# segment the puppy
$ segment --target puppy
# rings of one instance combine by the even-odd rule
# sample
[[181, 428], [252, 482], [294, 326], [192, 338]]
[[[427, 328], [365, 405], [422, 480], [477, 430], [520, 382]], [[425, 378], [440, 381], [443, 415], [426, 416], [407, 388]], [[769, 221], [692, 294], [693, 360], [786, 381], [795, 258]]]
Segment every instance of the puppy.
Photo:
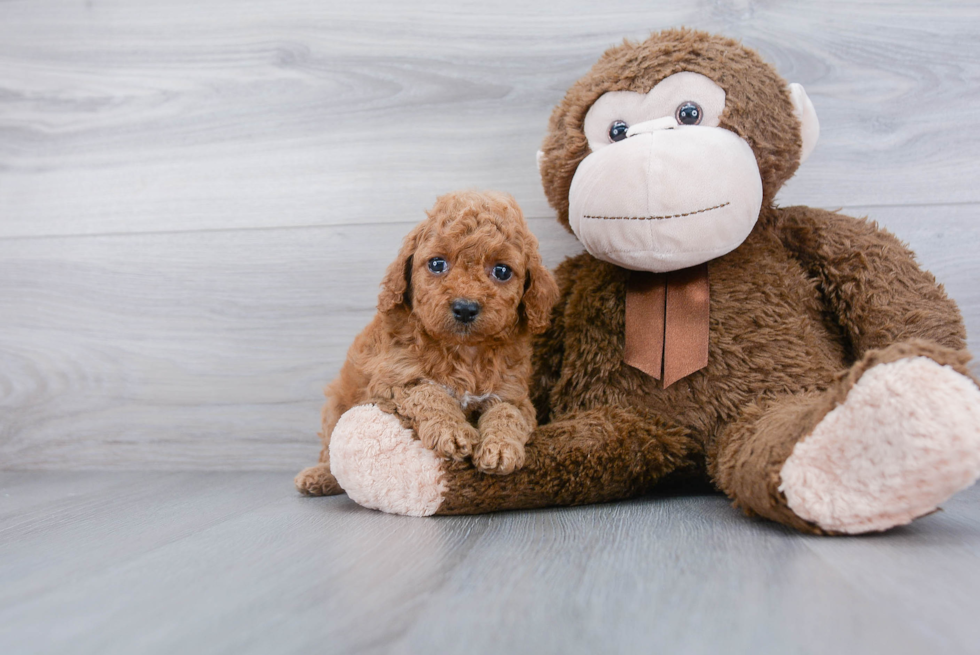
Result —
[[535, 411], [529, 398], [531, 335], [544, 331], [559, 290], [552, 276], [542, 263], [535, 239], [513, 197], [500, 193], [456, 192], [439, 197], [427, 218], [408, 234], [396, 259], [387, 269], [379, 298], [377, 315], [352, 344], [338, 378], [327, 387], [322, 419], [320, 463], [297, 474], [296, 489], [309, 496], [330, 495], [343, 492], [329, 468], [330, 435], [339, 417], [353, 406], [370, 403], [401, 418], [404, 425], [413, 428], [424, 446], [457, 461], [472, 457], [473, 464], [484, 473], [509, 474], [524, 464], [524, 446], [536, 424]]

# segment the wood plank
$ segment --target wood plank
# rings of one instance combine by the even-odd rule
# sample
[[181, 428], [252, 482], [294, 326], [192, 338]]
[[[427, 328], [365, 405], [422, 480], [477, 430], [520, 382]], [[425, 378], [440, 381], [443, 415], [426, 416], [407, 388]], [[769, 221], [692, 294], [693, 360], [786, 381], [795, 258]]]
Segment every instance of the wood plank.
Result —
[[[158, 476], [157, 495], [131, 479], [132, 500], [107, 497], [104, 509], [72, 519], [53, 521], [39, 540], [11, 541], [0, 564], [6, 594], [0, 603], [0, 648], [5, 652], [72, 652], [77, 653], [211, 651], [261, 652], [267, 646], [276, 652], [294, 652], [301, 646], [329, 645], [332, 652], [355, 652], [394, 638], [411, 623], [428, 591], [440, 585], [446, 570], [462, 559], [488, 517], [439, 522], [389, 516], [360, 509], [345, 498], [303, 499], [292, 488], [289, 474], [246, 474], [194, 474]], [[39, 564], [24, 577], [23, 559], [32, 559]], [[380, 609], [385, 621], [372, 625], [370, 616]], [[77, 540], [83, 544], [78, 553], [66, 547]], [[58, 585], [47, 584], [60, 574], [64, 577]], [[104, 533], [114, 534], [112, 543], [105, 542]], [[54, 615], [64, 619], [52, 625]]]
[[[0, 476], [0, 542], [5, 541], [18, 526], [17, 517], [29, 516], [36, 512], [46, 511], [51, 506], [84, 502], [87, 497], [111, 495], [118, 493], [119, 488], [129, 483], [128, 472], [117, 475], [80, 474], [65, 472], [65, 480], [59, 480], [59, 484], [43, 484], [49, 479], [35, 471], [18, 471], [4, 470]], [[69, 480], [81, 480], [81, 485], [73, 485]], [[133, 475], [146, 476], [145, 472]]]
[[[0, 334], [0, 461], [5, 469], [297, 469], [315, 460], [321, 388], [336, 375], [351, 340], [371, 318], [379, 281], [409, 225], [334, 227], [0, 240], [0, 314], [6, 318]], [[975, 350], [980, 332], [980, 294], [974, 282], [980, 277], [980, 206], [863, 209], [912, 245], [961, 305]], [[550, 266], [580, 245], [551, 220], [531, 220]]]
[[[469, 567], [460, 567], [429, 601], [425, 611], [392, 652], [454, 652], [464, 648], [472, 652], [583, 653], [609, 652], [722, 653], [857, 652], [928, 652], [928, 639], [902, 624], [886, 605], [867, 603], [863, 590], [822, 560], [819, 545], [808, 550], [805, 537], [767, 523], [749, 521], [718, 495], [634, 501], [603, 506], [511, 515], [483, 534], [468, 556]], [[447, 615], [453, 617], [437, 631], [430, 628]], [[542, 630], [540, 626], [575, 626], [565, 630]], [[961, 611], [950, 622], [969, 622]], [[931, 624], [931, 613], [922, 623]]]
[[[3, 511], [6, 517], [0, 531], [0, 559], [4, 564], [3, 583], [0, 587], [0, 607], [8, 608], [37, 597], [58, 592], [66, 583], [83, 581], [107, 569], [119, 566], [148, 552], [273, 501], [275, 496], [270, 487], [292, 492], [288, 474], [255, 474], [249, 477], [211, 479], [210, 474], [127, 472], [114, 474], [65, 472], [53, 477], [35, 472], [30, 505], [15, 501], [15, 507], [7, 508], [9, 501], [5, 495]], [[45, 483], [62, 494], [39, 504], [48, 492], [41, 487]], [[0, 484], [0, 493], [6, 493], [6, 484]]]
[[[807, 539], [807, 546], [862, 593], [867, 607], [879, 607], [893, 614], [905, 617], [909, 627], [925, 639], [933, 652], [975, 652], [980, 642], [980, 623], [965, 620], [964, 609], [977, 602], [976, 590], [980, 588], [980, 487], [975, 486], [944, 503], [942, 512], [883, 535], [874, 535], [854, 540], [833, 540]], [[949, 584], [950, 579], [957, 579], [956, 584]]]
[[[255, 473], [38, 473], [33, 488], [93, 491], [87, 502], [68, 508], [52, 498], [47, 505], [26, 507], [16, 519], [21, 527], [0, 537], [0, 652], [60, 653], [289, 652], [647, 653], [652, 652], [717, 653], [975, 653], [980, 521], [980, 487], [965, 491], [938, 513], [885, 535], [851, 538], [811, 537], [743, 516], [719, 496], [658, 496], [615, 504], [469, 517], [418, 519], [390, 516], [356, 507], [345, 497], [303, 499], [290, 488], [289, 474]], [[106, 474], [118, 479], [117, 487], [94, 491]], [[0, 499], [10, 474], [0, 471]]]
[[413, 221], [438, 193], [467, 186], [512, 191], [531, 216], [549, 216], [533, 161], [553, 105], [602, 52], [625, 37], [641, 38], [651, 30], [682, 24], [727, 33], [756, 48], [789, 79], [806, 84], [824, 126], [820, 147], [782, 194], [783, 202], [841, 206], [978, 201], [976, 154], [980, 139], [980, 55], [980, 15], [973, 3], [922, 4], [915, 1], [675, 3], [666, 2], [562, 3], [560, 8], [512, 0], [493, 4], [431, 0], [421, 5], [387, 0], [369, 3], [233, 2], [80, 3], [9, 0], [0, 4], [0, 237]]

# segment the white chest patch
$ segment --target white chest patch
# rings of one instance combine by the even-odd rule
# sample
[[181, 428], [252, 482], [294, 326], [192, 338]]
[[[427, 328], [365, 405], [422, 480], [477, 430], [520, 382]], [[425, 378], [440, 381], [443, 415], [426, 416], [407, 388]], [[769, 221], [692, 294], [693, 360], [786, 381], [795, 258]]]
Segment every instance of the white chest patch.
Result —
[[477, 405], [485, 403], [490, 400], [497, 400], [500, 398], [495, 394], [472, 395], [466, 392], [463, 396], [458, 398], [461, 406], [464, 410], [469, 408], [472, 405]]
[[472, 406], [478, 406], [486, 403], [492, 400], [494, 401], [499, 400], [499, 396], [491, 393], [479, 395], [471, 394], [467, 392], [461, 395], [454, 389], [445, 385], [439, 384], [430, 380], [426, 380], [427, 384], [432, 384], [438, 386], [444, 390], [452, 397], [457, 400], [463, 410], [467, 410]]

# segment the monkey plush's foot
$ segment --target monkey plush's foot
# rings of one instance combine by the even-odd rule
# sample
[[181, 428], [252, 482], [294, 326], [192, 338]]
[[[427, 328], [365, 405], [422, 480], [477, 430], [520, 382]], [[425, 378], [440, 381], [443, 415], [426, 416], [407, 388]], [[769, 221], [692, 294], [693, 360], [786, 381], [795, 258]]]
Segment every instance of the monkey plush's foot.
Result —
[[415, 438], [412, 431], [402, 426], [398, 418], [382, 411], [374, 405], [361, 405], [351, 409], [342, 415], [331, 435], [329, 450], [331, 466], [334, 476], [352, 500], [365, 507], [390, 513], [414, 516], [428, 516], [434, 514], [442, 503], [446, 488], [443, 478], [443, 459]]
[[339, 494], [345, 492], [331, 473], [329, 464], [322, 463], [302, 470], [294, 479], [294, 483], [298, 491], [307, 496], [326, 496]]
[[825, 530], [850, 534], [883, 530], [905, 524], [936, 509], [940, 503], [974, 483], [980, 476], [980, 390], [971, 379], [926, 357], [912, 357], [870, 367], [847, 394], [845, 401], [827, 414], [805, 438], [798, 442], [780, 470], [782, 492], [793, 513]]

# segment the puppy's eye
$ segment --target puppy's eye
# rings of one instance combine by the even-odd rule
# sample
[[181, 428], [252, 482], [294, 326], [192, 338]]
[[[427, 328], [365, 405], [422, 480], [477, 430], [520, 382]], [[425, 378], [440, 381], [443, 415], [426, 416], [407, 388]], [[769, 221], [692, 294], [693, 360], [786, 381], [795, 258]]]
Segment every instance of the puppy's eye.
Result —
[[678, 123], [684, 125], [696, 125], [700, 123], [702, 118], [702, 108], [696, 103], [691, 101], [687, 101], [678, 106], [675, 113], [675, 117]]
[[496, 279], [503, 282], [509, 280], [512, 276], [513, 272], [511, 268], [505, 264], [496, 264], [492, 270], [492, 276]]
[[449, 266], [447, 261], [441, 257], [433, 257], [428, 261], [427, 265], [430, 272], [436, 275], [440, 275], [448, 271]]
[[615, 120], [610, 126], [608, 133], [609, 138], [611, 142], [616, 142], [624, 140], [626, 138], [629, 127], [625, 121], [619, 120]]

